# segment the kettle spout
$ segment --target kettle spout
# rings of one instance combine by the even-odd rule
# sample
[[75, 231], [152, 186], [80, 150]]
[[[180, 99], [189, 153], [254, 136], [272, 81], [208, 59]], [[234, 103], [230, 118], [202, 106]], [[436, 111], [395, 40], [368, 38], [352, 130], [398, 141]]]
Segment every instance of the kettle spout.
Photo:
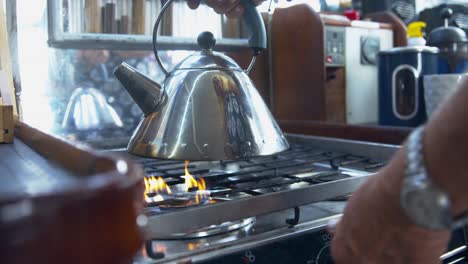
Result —
[[161, 91], [161, 85], [153, 81], [144, 75], [139, 72], [128, 64], [124, 62], [116, 68], [113, 74], [120, 82], [128, 92], [136, 103], [141, 109], [145, 116], [155, 111], [161, 101], [163, 94]]

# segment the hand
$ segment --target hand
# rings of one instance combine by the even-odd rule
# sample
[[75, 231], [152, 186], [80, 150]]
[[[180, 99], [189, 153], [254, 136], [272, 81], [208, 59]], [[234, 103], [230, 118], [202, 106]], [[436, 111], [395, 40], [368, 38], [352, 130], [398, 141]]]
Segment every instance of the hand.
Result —
[[[244, 8], [240, 2], [240, 0], [206, 0], [206, 4], [214, 9], [216, 13], [221, 14], [225, 14], [229, 18], [236, 18], [241, 17], [244, 11]], [[201, 0], [187, 0], [188, 6], [192, 9], [197, 9], [200, 4]], [[251, 0], [256, 7], [266, 0]]]
[[[357, 191], [353, 194], [347, 205], [342, 219], [336, 226], [330, 230], [334, 235], [331, 247], [332, 255], [336, 264], [433, 264], [440, 263], [439, 257], [445, 252], [450, 235], [448, 231], [432, 231], [421, 228], [411, 223], [402, 210], [399, 204], [399, 191], [402, 176], [396, 177], [392, 170], [387, 167], [377, 175], [370, 179]], [[404, 166], [404, 161], [400, 151], [400, 158], [390, 166]]]

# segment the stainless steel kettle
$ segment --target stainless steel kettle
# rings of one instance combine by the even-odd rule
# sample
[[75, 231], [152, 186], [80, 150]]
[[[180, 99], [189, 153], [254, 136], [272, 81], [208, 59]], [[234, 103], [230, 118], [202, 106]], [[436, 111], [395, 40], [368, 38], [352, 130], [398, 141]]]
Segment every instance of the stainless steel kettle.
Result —
[[254, 56], [248, 69], [244, 71], [230, 58], [213, 50], [216, 41], [211, 33], [205, 31], [198, 36], [198, 43], [202, 50], [184, 59], [170, 73], [165, 69], [158, 55], [157, 44], [157, 30], [163, 14], [174, 0], [169, 0], [163, 7], [154, 27], [153, 36], [153, 47], [157, 61], [166, 75], [164, 82], [159, 84], [151, 80], [124, 63], [117, 67], [114, 74], [143, 111], [144, 117], [132, 137], [127, 148], [130, 153], [147, 157], [183, 160], [226, 160], [273, 154], [290, 148], [287, 141], [252, 82], [247, 75], [261, 50], [266, 48], [266, 33], [262, 18], [250, 0], [242, 0], [245, 10], [243, 18], [250, 31], [249, 46], [254, 50]]

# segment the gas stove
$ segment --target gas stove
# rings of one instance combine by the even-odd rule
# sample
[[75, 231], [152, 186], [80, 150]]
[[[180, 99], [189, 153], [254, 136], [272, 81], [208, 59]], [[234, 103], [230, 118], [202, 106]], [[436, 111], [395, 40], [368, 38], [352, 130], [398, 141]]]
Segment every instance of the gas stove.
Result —
[[[147, 239], [145, 246], [135, 258], [133, 263], [313, 263], [317, 264], [332, 263], [329, 251], [330, 234], [324, 229], [329, 220], [339, 218], [345, 206], [347, 197], [365, 181], [386, 164], [398, 146], [298, 135], [287, 135], [292, 148], [287, 151], [271, 156], [232, 161], [202, 162], [190, 162], [135, 158], [143, 166], [147, 175], [145, 182], [147, 190], [151, 182], [159, 184], [159, 192], [147, 192], [145, 214], [137, 219], [144, 232]], [[460, 254], [465, 254], [465, 233], [463, 229], [455, 232], [449, 251], [443, 258], [448, 263], [464, 263], [464, 257], [460, 259]], [[188, 181], [193, 182], [196, 188], [184, 188]]]

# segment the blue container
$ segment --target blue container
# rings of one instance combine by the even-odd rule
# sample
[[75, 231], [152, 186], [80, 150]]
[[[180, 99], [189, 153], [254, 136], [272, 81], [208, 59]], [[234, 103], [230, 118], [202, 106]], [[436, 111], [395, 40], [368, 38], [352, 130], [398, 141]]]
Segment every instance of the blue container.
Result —
[[438, 74], [463, 74], [468, 72], [468, 41], [464, 41], [466, 42], [453, 43], [437, 46], [440, 50], [438, 64]]
[[425, 109], [423, 83], [423, 75], [438, 74], [438, 49], [424, 46], [416, 47], [406, 47], [396, 48], [380, 52], [379, 55], [378, 77], [379, 81], [379, 124], [389, 126], [400, 126], [415, 127], [424, 123], [427, 118]]

